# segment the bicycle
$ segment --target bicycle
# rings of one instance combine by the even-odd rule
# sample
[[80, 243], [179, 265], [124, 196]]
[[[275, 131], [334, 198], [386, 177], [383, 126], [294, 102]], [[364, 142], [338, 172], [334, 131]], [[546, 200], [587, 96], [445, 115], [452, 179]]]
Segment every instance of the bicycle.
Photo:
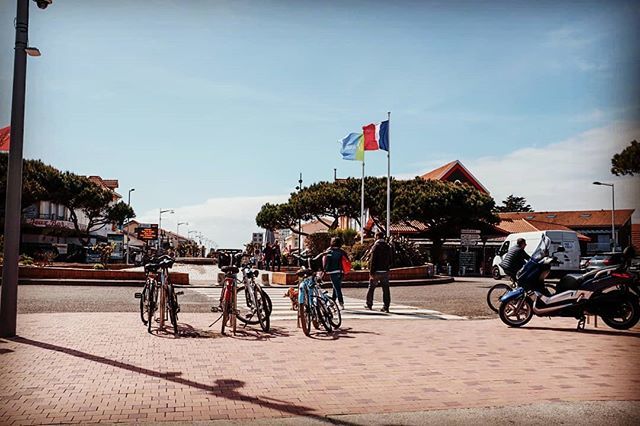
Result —
[[141, 292], [134, 293], [136, 298], [140, 299], [140, 314], [143, 325], [147, 325], [150, 318], [150, 303], [152, 298], [152, 294], [156, 291], [157, 284], [158, 285], [156, 280], [149, 269], [145, 267], [145, 283]]
[[[177, 296], [183, 294], [183, 292], [176, 292], [172, 283], [169, 282], [169, 274], [168, 270], [173, 266], [175, 260], [169, 256], [165, 255], [155, 258], [152, 262], [145, 265], [145, 271], [157, 273], [160, 281], [154, 280], [155, 284], [149, 287], [149, 298], [148, 319], [147, 324], [149, 333], [151, 333], [152, 320], [156, 310], [159, 310], [159, 318], [160, 328], [164, 328], [164, 323], [167, 312], [173, 327], [174, 333], [178, 337], [178, 313], [180, 309], [178, 302]], [[158, 298], [161, 300], [158, 304]]]
[[[236, 276], [239, 271], [239, 268], [235, 266], [225, 266], [220, 269], [225, 274], [221, 298], [221, 302], [222, 314], [220, 318], [210, 325], [211, 328], [218, 320], [222, 319], [221, 330], [221, 334], [225, 335], [225, 328], [228, 322], [232, 328], [234, 336], [237, 328], [237, 280]], [[211, 307], [212, 312], [217, 312], [217, 307]]]
[[272, 303], [270, 298], [255, 280], [259, 274], [259, 270], [253, 270], [251, 264], [244, 264], [242, 268], [243, 277], [242, 282], [243, 286], [237, 288], [236, 298], [240, 293], [244, 293], [244, 303], [237, 306], [237, 313], [238, 319], [246, 325], [249, 324], [254, 325], [259, 323], [263, 331], [268, 332], [270, 327], [270, 317], [272, 310]]

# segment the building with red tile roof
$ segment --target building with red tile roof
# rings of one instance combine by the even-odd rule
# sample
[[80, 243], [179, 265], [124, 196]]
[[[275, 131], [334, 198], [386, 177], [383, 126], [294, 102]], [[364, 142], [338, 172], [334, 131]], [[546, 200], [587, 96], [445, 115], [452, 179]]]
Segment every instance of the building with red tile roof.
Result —
[[457, 182], [466, 183], [472, 186], [482, 193], [489, 194], [489, 192], [480, 182], [459, 160], [455, 160], [431, 171], [422, 175], [421, 178], [428, 180], [438, 180], [452, 182]]

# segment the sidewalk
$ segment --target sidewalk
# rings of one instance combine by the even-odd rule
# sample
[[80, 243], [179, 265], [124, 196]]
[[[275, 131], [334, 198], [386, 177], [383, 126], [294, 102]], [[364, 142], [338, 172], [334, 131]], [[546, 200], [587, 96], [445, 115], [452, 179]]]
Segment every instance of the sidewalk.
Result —
[[[136, 313], [68, 313], [60, 314], [27, 314], [18, 316], [18, 338], [0, 340], [0, 424], [191, 421], [238, 420], [300, 416], [313, 421], [327, 421], [327, 415], [387, 413], [401, 413], [439, 409], [509, 406], [544, 402], [616, 400], [640, 400], [640, 370], [635, 359], [640, 347], [640, 335], [601, 328], [580, 333], [574, 331], [575, 320], [536, 318], [524, 329], [509, 329], [497, 320], [473, 321], [344, 321], [344, 329], [331, 335], [318, 333], [307, 339], [291, 320], [266, 335], [249, 328], [235, 337], [220, 337], [218, 325], [208, 328], [214, 318], [207, 314], [181, 314], [182, 338], [176, 339], [170, 334], [147, 334]], [[340, 420], [337, 424], [355, 424]]]

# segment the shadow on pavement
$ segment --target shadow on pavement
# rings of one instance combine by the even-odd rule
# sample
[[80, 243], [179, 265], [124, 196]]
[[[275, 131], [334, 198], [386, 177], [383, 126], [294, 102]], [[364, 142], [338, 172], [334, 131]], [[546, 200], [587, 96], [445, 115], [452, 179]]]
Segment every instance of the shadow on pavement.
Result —
[[180, 377], [182, 372], [159, 372], [118, 361], [80, 351], [22, 337], [18, 336], [7, 340], [19, 343], [57, 352], [84, 359], [108, 365], [125, 370], [163, 379], [168, 381], [206, 391], [215, 396], [225, 399], [244, 402], [257, 405], [261, 407], [296, 416], [302, 416], [326, 423], [347, 426], [359, 426], [355, 423], [326, 417], [312, 413], [312, 408], [284, 401], [280, 402], [266, 398], [257, 397], [242, 394], [237, 390], [245, 386], [245, 382], [233, 379], [216, 379], [214, 385], [209, 385]]
[[548, 331], [561, 332], [574, 333], [587, 334], [598, 335], [617, 336], [621, 336], [635, 338], [640, 338], [640, 332], [636, 331], [621, 331], [606, 329], [590, 329], [578, 330], [574, 328], [561, 328], [543, 327], [536, 326], [532, 327], [522, 327], [521, 330], [537, 330]]
[[356, 338], [355, 334], [364, 334], [379, 335], [379, 333], [372, 332], [366, 331], [356, 331], [351, 328], [341, 328], [330, 332], [322, 331], [313, 334], [309, 337], [313, 339], [320, 340], [337, 340], [345, 338], [351, 339]]

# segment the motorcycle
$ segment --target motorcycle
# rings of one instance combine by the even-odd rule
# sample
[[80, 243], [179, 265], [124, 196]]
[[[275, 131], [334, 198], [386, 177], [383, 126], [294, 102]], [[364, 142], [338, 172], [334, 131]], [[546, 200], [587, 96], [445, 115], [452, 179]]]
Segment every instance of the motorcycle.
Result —
[[560, 263], [555, 255], [564, 251], [564, 247], [560, 246], [549, 256], [549, 249], [552, 242], [544, 235], [531, 258], [519, 272], [516, 278], [518, 287], [502, 296], [500, 300], [499, 317], [507, 325], [513, 327], [521, 327], [530, 321], [533, 316], [546, 316], [573, 317], [578, 320], [577, 330], [584, 330], [586, 315], [598, 315], [609, 327], [620, 330], [626, 330], [637, 324], [640, 319], [640, 310], [638, 278], [628, 271], [630, 251], [625, 250], [625, 260], [623, 264], [589, 272], [582, 275], [565, 275], [557, 285], [555, 294], [550, 294], [545, 288], [544, 280], [549, 274], [552, 265]]

